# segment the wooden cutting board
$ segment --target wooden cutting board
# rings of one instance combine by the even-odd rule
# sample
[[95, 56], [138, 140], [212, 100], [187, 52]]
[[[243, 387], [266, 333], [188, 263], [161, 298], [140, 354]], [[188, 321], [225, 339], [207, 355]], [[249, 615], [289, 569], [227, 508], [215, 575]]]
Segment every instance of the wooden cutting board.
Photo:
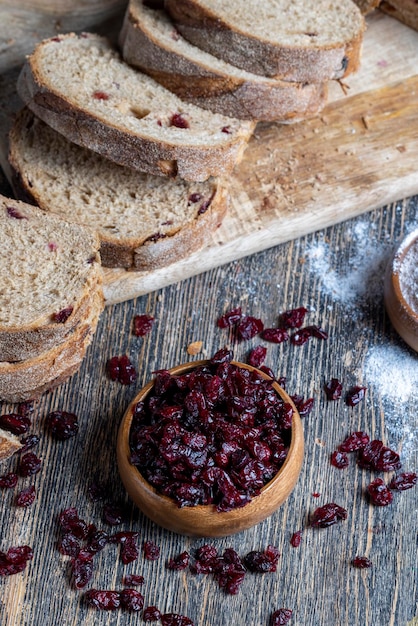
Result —
[[[329, 226], [391, 202], [418, 194], [418, 33], [376, 10], [368, 19], [360, 71], [343, 82], [330, 84], [329, 103], [320, 116], [295, 125], [259, 124], [241, 162], [231, 179], [231, 207], [222, 225], [202, 250], [166, 268], [151, 272], [127, 272], [123, 270], [105, 270], [105, 297], [108, 304], [127, 300], [231, 261]], [[5, 135], [16, 100], [13, 82], [2, 86], [3, 99], [7, 92], [8, 113], [2, 117], [0, 156], [3, 167], [7, 171]]]

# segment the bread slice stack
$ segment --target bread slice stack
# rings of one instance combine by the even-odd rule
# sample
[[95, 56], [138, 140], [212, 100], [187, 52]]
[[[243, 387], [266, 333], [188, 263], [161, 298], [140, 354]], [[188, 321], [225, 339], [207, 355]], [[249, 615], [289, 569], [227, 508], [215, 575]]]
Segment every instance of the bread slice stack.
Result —
[[99, 241], [97, 235], [84, 227], [64, 221], [57, 215], [47, 213], [36, 207], [0, 196], [0, 226], [2, 234], [2, 262], [0, 300], [0, 400], [13, 403], [36, 399], [45, 391], [54, 388], [78, 370], [94, 332], [104, 304], [102, 290], [102, 274], [99, 255]]

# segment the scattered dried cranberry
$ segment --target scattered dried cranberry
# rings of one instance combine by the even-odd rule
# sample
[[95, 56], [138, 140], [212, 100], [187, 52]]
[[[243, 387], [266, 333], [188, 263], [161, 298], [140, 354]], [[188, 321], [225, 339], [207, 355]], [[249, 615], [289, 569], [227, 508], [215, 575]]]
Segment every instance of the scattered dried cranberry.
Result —
[[267, 328], [262, 331], [260, 335], [262, 339], [277, 344], [282, 343], [288, 340], [289, 336], [286, 330], [282, 328]]
[[52, 320], [57, 323], [64, 323], [68, 320], [71, 315], [73, 311], [73, 307], [71, 306], [66, 308], [65, 308], [56, 313], [52, 314]]
[[230, 548], [225, 550], [222, 556], [218, 556], [212, 563], [213, 571], [213, 575], [220, 588], [226, 593], [232, 595], [237, 594], [245, 576], [246, 571], [244, 566], [235, 550]]
[[85, 550], [80, 550], [77, 556], [71, 562], [72, 569], [71, 576], [73, 586], [77, 589], [82, 589], [88, 584], [92, 577], [93, 573], [93, 555]]
[[329, 503], [317, 508], [312, 515], [310, 519], [310, 526], [320, 528], [325, 528], [330, 526], [338, 522], [347, 518], [347, 511], [342, 507], [334, 503]]
[[0, 551], [0, 576], [7, 576], [16, 574], [24, 570], [28, 561], [32, 560], [33, 556], [33, 552], [31, 547], [26, 545], [22, 546], [13, 546], [8, 549], [7, 553]]
[[137, 591], [133, 589], [125, 589], [120, 592], [120, 597], [121, 607], [129, 611], [138, 612], [143, 608], [144, 603], [144, 599], [142, 595]]
[[13, 472], [10, 472], [1, 476], [0, 477], [0, 488], [13, 488], [17, 485], [18, 479], [18, 478], [17, 474]]
[[59, 524], [61, 528], [65, 533], [70, 532], [75, 536], [80, 539], [85, 539], [88, 534], [88, 526], [86, 522], [79, 517], [77, 509], [72, 507], [62, 510], [59, 516]]
[[296, 395], [291, 396], [291, 397], [301, 418], [304, 418], [308, 416], [312, 410], [314, 405], [314, 398], [309, 398], [305, 400], [302, 396]]
[[120, 608], [121, 602], [120, 593], [116, 591], [91, 589], [85, 593], [85, 600], [88, 605], [97, 609], [102, 610], [114, 610]]
[[359, 450], [364, 447], [369, 443], [370, 439], [368, 434], [362, 431], [356, 431], [347, 436], [345, 440], [337, 448], [342, 452], [351, 452]]
[[260, 370], [272, 379], [274, 380], [275, 379], [275, 375], [272, 369], [264, 365], [261, 365], [259, 368]]
[[144, 610], [142, 614], [142, 617], [144, 621], [159, 621], [161, 618], [161, 613], [157, 607], [153, 606], [149, 606], [144, 609]]
[[123, 579], [123, 584], [129, 587], [141, 586], [145, 582], [143, 576], [134, 574], [127, 574]]
[[328, 338], [327, 332], [321, 328], [315, 325], [313, 325], [302, 328], [294, 333], [290, 338], [290, 342], [294, 345], [298, 345], [299, 346], [304, 344], [312, 337], [324, 340]]
[[282, 608], [277, 610], [272, 614], [270, 622], [270, 626], [284, 626], [288, 623], [292, 616], [293, 612], [289, 609]]
[[69, 556], [73, 558], [77, 557], [81, 549], [81, 544], [79, 539], [74, 535], [70, 532], [63, 535], [59, 540], [57, 544], [58, 551], [63, 555]]
[[378, 506], [385, 506], [390, 505], [393, 499], [393, 495], [386, 485], [382, 478], [377, 478], [369, 484], [367, 488], [371, 503]]
[[20, 443], [24, 445], [22, 447], [19, 451], [20, 454], [22, 454], [33, 448], [38, 444], [40, 440], [39, 436], [35, 435], [36, 434], [32, 434], [25, 437], [23, 437], [20, 441]]
[[248, 340], [260, 333], [264, 328], [263, 322], [259, 319], [252, 316], [243, 316], [237, 324], [236, 328], [237, 336], [239, 340]]
[[25, 434], [31, 426], [31, 421], [28, 417], [17, 414], [7, 414], [0, 416], [0, 428], [8, 431], [16, 435]]
[[183, 570], [187, 568], [189, 564], [190, 554], [186, 551], [185, 551], [168, 560], [166, 565], [167, 569], [175, 571], [179, 571]]
[[190, 125], [187, 119], [180, 113], [174, 113], [171, 118], [170, 121], [170, 126], [173, 126], [177, 128], [186, 129], [190, 127]]
[[153, 541], [149, 540], [143, 543], [143, 549], [144, 557], [148, 560], [153, 561], [158, 560], [158, 559], [160, 555], [160, 548]]
[[367, 389], [366, 387], [358, 386], [353, 386], [348, 392], [345, 399], [347, 406], [355, 406], [361, 402], [364, 399]]
[[242, 311], [240, 306], [236, 308], [231, 310], [225, 313], [225, 314], [218, 318], [217, 323], [218, 328], [225, 328], [230, 327], [238, 323], [242, 316]]
[[108, 360], [107, 365], [107, 370], [109, 375], [112, 380], [117, 381], [125, 385], [129, 385], [135, 382], [137, 378], [137, 373], [128, 356], [125, 355], [121, 356], [115, 356]]
[[19, 467], [19, 474], [23, 477], [31, 476], [39, 472], [42, 466], [42, 460], [37, 457], [33, 452], [28, 452], [21, 457]]
[[404, 472], [392, 478], [388, 486], [390, 489], [400, 491], [406, 490], [411, 488], [417, 484], [417, 474], [414, 472]]
[[366, 557], [356, 556], [352, 561], [352, 566], [360, 569], [364, 569], [372, 567], [372, 562]]
[[47, 424], [53, 437], [59, 440], [66, 440], [77, 435], [79, 428], [78, 419], [76, 415], [72, 413], [63, 411], [54, 411], [49, 414], [46, 419]]
[[107, 532], [96, 528], [93, 524], [88, 532], [86, 550], [90, 553], [94, 555], [103, 550], [105, 546], [109, 543], [109, 536]]
[[232, 132], [230, 126], [224, 126], [223, 128], [222, 126], [221, 132], [228, 134], [232, 134], [230, 133]]
[[293, 548], [294, 547], [299, 547], [301, 543], [302, 533], [302, 531], [300, 530], [295, 532], [294, 532], [291, 537], [290, 542]]
[[133, 323], [133, 334], [136, 336], [144, 336], [150, 332], [153, 326], [154, 321], [154, 317], [144, 314], [142, 315], [138, 315], [134, 316]]
[[15, 505], [19, 507], [28, 507], [32, 505], [36, 498], [36, 491], [34, 486], [30, 486], [26, 488], [21, 490], [17, 495], [15, 501]]
[[134, 561], [138, 558], [139, 552], [136, 541], [138, 534], [137, 532], [124, 531], [117, 533], [110, 538], [112, 542], [121, 544], [121, 557], [122, 563], [126, 565]]
[[257, 346], [252, 349], [248, 356], [247, 363], [252, 366], [258, 368], [262, 365], [266, 357], [267, 349], [263, 346]]
[[244, 557], [243, 561], [246, 568], [253, 573], [259, 573], [276, 572], [278, 560], [280, 555], [277, 549], [273, 546], [269, 546], [265, 551], [251, 551]]
[[333, 452], [332, 452], [330, 460], [331, 464], [332, 465], [337, 468], [340, 469], [348, 467], [349, 463], [349, 459], [348, 458], [347, 453], [337, 450]]
[[107, 503], [103, 508], [103, 520], [108, 524], [112, 526], [116, 526], [120, 524], [124, 521], [124, 513], [122, 507], [116, 504], [112, 503]]
[[160, 618], [162, 626], [194, 626], [193, 621], [189, 618], [185, 616], [173, 613], [168, 613], [166, 614], [162, 614]]
[[280, 322], [280, 326], [284, 328], [300, 328], [304, 321], [307, 309], [303, 307], [292, 309], [281, 313], [279, 320]]
[[342, 383], [336, 378], [331, 378], [331, 380], [324, 385], [324, 389], [328, 400], [336, 400], [341, 398], [342, 392]]
[[358, 465], [363, 469], [366, 469], [385, 472], [400, 469], [401, 465], [399, 454], [384, 445], [382, 441], [378, 440], [372, 440], [359, 450], [357, 461]]

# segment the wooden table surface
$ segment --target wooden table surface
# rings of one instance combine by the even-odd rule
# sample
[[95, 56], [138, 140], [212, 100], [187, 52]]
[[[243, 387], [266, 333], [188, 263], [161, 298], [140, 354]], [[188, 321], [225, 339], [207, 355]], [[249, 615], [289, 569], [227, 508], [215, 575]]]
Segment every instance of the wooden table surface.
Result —
[[[362, 429], [400, 452], [404, 470], [418, 469], [418, 361], [394, 332], [385, 313], [382, 297], [382, 273], [396, 242], [417, 225], [418, 197], [387, 206], [341, 224], [226, 265], [174, 285], [106, 309], [81, 370], [69, 382], [35, 403], [31, 431], [41, 437], [37, 451], [44, 464], [37, 476], [20, 480], [21, 487], [34, 483], [38, 494], [35, 503], [28, 509], [14, 507], [15, 490], [1, 490], [0, 549], [28, 543], [35, 553], [24, 573], [0, 579], [0, 622], [2, 626], [103, 625], [127, 625], [143, 623], [138, 615], [119, 612], [96, 612], [83, 604], [83, 593], [70, 588], [68, 557], [62, 557], [55, 546], [59, 535], [57, 516], [65, 507], [75, 506], [85, 520], [109, 531], [113, 530], [102, 522], [103, 502], [92, 502], [87, 489], [94, 479], [106, 484], [108, 500], [126, 504], [126, 521], [119, 528], [139, 531], [139, 541], [152, 540], [161, 547], [161, 557], [154, 563], [142, 558], [127, 566], [122, 565], [115, 546], [108, 547], [95, 558], [96, 568], [89, 588], [120, 589], [123, 574], [137, 572], [146, 578], [142, 588], [146, 605], [156, 605], [163, 611], [188, 615], [197, 626], [217, 626], [234, 624], [267, 625], [271, 611], [280, 607], [292, 608], [294, 626], [410, 626], [418, 624], [417, 513], [417, 488], [397, 494], [389, 507], [372, 507], [365, 497], [365, 488], [375, 474], [357, 468], [353, 458], [347, 470], [331, 467], [328, 456], [349, 432]], [[116, 466], [115, 448], [118, 426], [128, 403], [154, 370], [210, 354], [227, 344], [241, 360], [258, 340], [238, 343], [230, 332], [216, 328], [216, 318], [228, 309], [240, 305], [246, 314], [261, 317], [268, 326], [274, 326], [281, 311], [302, 305], [309, 309], [307, 321], [320, 324], [330, 333], [327, 341], [312, 340], [303, 347], [269, 344], [266, 363], [279, 375], [287, 376], [287, 391], [316, 399], [312, 413], [304, 420], [306, 451], [299, 482], [287, 502], [266, 521], [238, 535], [210, 541], [220, 550], [232, 546], [240, 555], [274, 544], [281, 554], [276, 574], [247, 574], [238, 595], [225, 595], [210, 576], [167, 571], [165, 561], [184, 550], [191, 552], [207, 540], [183, 537], [158, 528], [142, 516], [126, 497]], [[79, 415], [80, 431], [76, 438], [61, 443], [52, 440], [45, 429], [45, 417], [52, 410], [67, 410]], [[322, 384], [333, 376], [343, 381], [344, 390], [357, 383], [367, 387], [366, 399], [355, 407], [348, 408], [343, 401], [326, 401]], [[140, 372], [135, 385], [125, 387], [109, 380], [104, 371], [108, 357], [128, 353]], [[308, 515], [318, 506], [334, 501], [348, 510], [348, 520], [319, 531], [308, 527]], [[153, 331], [143, 339], [132, 335], [132, 317], [145, 312], [156, 317]], [[367, 556], [373, 563], [372, 569], [354, 569], [350, 562], [355, 555]], [[186, 346], [195, 341], [203, 341], [203, 353], [189, 358]], [[294, 549], [289, 542], [292, 532], [303, 529], [301, 546]], [[12, 458], [1, 471], [13, 470], [18, 461]], [[2, 414], [17, 407], [3, 405]]]

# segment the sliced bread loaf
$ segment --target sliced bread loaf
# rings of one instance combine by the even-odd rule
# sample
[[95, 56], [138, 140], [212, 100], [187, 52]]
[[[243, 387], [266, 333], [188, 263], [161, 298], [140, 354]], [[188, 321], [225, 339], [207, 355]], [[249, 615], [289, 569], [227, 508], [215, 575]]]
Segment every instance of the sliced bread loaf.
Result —
[[379, 6], [382, 11], [404, 23], [415, 30], [418, 30], [418, 4], [417, 0], [383, 0]]
[[93, 294], [102, 292], [102, 273], [99, 261], [99, 237], [81, 225], [67, 223], [57, 216], [48, 214], [38, 208], [4, 197], [0, 195], [0, 226], [2, 234], [2, 265], [0, 281], [0, 361], [18, 361], [33, 357], [64, 340], [83, 322]]
[[9, 458], [16, 452], [22, 448], [20, 441], [17, 436], [5, 430], [0, 428], [0, 463], [5, 460]]
[[58, 214], [67, 221], [83, 224], [98, 233], [101, 243], [100, 253], [103, 266], [150, 270], [167, 265], [202, 247], [220, 223], [226, 211], [228, 196], [225, 186], [217, 179], [194, 183], [141, 173], [117, 165], [95, 153], [70, 142], [39, 119], [29, 110], [23, 109], [17, 117], [10, 134], [10, 162], [15, 175], [14, 187], [17, 195], [37, 204], [44, 209]]
[[350, 0], [270, 0], [261, 2], [256, 0], [165, 0], [165, 6], [183, 36], [196, 46], [238, 67], [254, 73], [300, 82], [321, 82], [331, 79], [339, 79], [356, 70], [359, 66], [362, 40], [365, 24], [359, 8]]
[[106, 39], [92, 34], [69, 34], [42, 41], [27, 59], [18, 80], [19, 95], [35, 114], [71, 141], [97, 152], [117, 163], [144, 172], [198, 181], [230, 172], [240, 159], [254, 127], [253, 122], [241, 121], [214, 113], [184, 102], [151, 78], [126, 64]]
[[99, 317], [103, 309], [103, 297], [97, 292], [93, 295], [91, 305], [82, 324], [78, 325], [74, 332], [54, 347], [39, 354], [33, 358], [13, 363], [5, 362], [0, 362], [0, 401], [14, 403], [37, 399], [44, 392], [54, 388], [65, 381], [69, 376], [74, 374], [80, 367], [97, 325]]
[[130, 0], [120, 35], [120, 44], [125, 61], [148, 74], [182, 99], [219, 113], [238, 118], [266, 121], [294, 121], [317, 113], [326, 103], [326, 86], [321, 83], [293, 83], [269, 78], [247, 72], [221, 60], [191, 44], [181, 36], [164, 10], [152, 9], [140, 0]]

